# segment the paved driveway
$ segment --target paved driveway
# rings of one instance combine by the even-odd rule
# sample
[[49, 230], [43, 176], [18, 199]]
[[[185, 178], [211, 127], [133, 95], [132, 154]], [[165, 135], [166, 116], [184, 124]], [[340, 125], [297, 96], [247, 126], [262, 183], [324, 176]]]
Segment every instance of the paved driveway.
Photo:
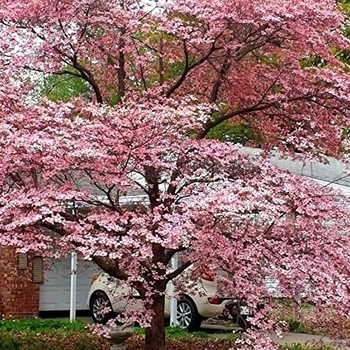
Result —
[[[319, 343], [330, 344], [331, 340], [327, 337], [319, 335], [302, 334], [296, 333], [288, 333], [282, 338], [277, 337], [274, 333], [271, 333], [270, 336], [272, 340], [276, 343], [281, 345], [288, 344], [298, 343], [302, 344], [309, 343]], [[212, 333], [224, 331], [222, 332], [239, 331], [240, 328], [232, 327], [225, 327], [225, 326], [203, 323], [201, 329]]]
[[271, 338], [275, 343], [283, 345], [284, 344], [288, 344], [298, 343], [302, 344], [309, 343], [319, 343], [330, 344], [331, 340], [327, 337], [318, 335], [303, 334], [293, 333], [287, 333], [282, 339], [277, 337], [274, 333], [270, 335]]

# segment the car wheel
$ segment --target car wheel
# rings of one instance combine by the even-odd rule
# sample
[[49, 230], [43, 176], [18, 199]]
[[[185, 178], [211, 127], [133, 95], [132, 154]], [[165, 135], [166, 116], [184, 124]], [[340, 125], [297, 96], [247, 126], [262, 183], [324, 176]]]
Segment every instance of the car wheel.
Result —
[[177, 305], [176, 322], [178, 326], [189, 331], [194, 331], [199, 329], [201, 324], [201, 318], [193, 301], [187, 298], [182, 298], [184, 299], [178, 300]]
[[247, 321], [246, 317], [241, 315], [238, 315], [237, 319], [237, 323], [240, 328], [242, 328], [243, 331], [247, 331], [250, 327], [251, 329], [251, 323]]
[[[90, 302], [90, 307], [92, 314], [93, 321], [100, 324], [106, 324], [108, 320], [110, 320], [113, 316], [113, 314], [111, 304], [109, 299], [105, 293], [101, 291], [94, 293], [93, 295]], [[107, 308], [111, 309], [110, 310], [110, 311], [105, 312], [104, 310]]]

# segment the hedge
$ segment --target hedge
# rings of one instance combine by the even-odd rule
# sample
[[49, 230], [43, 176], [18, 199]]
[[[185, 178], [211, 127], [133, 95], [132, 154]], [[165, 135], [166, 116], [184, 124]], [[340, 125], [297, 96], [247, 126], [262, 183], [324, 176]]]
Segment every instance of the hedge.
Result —
[[[167, 338], [166, 343], [166, 350], [231, 350], [235, 349], [239, 350], [239, 347], [235, 343], [235, 341], [224, 339], [218, 339], [213, 338], [203, 339], [193, 337], [191, 338]], [[336, 349], [328, 345], [309, 345], [293, 344], [289, 344], [280, 347], [281, 350], [334, 350]], [[145, 346], [145, 340], [143, 335], [137, 335], [130, 338], [126, 341], [126, 346], [125, 350], [144, 350]]]
[[92, 334], [86, 331], [85, 332], [79, 331], [58, 329], [56, 330], [47, 331], [43, 333], [32, 330], [25, 330], [17, 331], [13, 330], [9, 331], [0, 330], [0, 350], [81, 350], [109, 350], [110, 346], [109, 342], [101, 337]]
[[72, 322], [57, 320], [46, 320], [31, 318], [18, 320], [0, 320], [0, 350], [88, 350], [109, 350], [110, 346], [109, 342], [101, 337], [92, 334], [86, 330], [86, 325], [82, 322]]

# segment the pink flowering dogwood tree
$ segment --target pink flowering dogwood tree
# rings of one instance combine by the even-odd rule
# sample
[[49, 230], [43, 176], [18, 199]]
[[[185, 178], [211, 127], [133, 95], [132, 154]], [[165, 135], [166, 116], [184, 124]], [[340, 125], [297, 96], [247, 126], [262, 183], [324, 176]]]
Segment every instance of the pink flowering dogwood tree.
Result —
[[[304, 294], [319, 307], [334, 308], [341, 314], [346, 314], [350, 306], [347, 282], [350, 275], [349, 209], [341, 194], [269, 165], [265, 155], [272, 149], [278, 149], [282, 155], [323, 159], [325, 155], [340, 157], [348, 145], [344, 132], [348, 126], [350, 86], [346, 68], [334, 58], [334, 49], [349, 45], [340, 32], [344, 20], [334, 1], [219, 0], [158, 2], [150, 3], [132, 0], [42, 0], [38, 1], [0, 0], [0, 16], [2, 35], [0, 42], [1, 95], [0, 102], [0, 244], [50, 255], [54, 246], [57, 255], [74, 250], [99, 265], [103, 270], [137, 290], [143, 302], [143, 310], [130, 316], [146, 327], [146, 350], [164, 350], [164, 299], [167, 284], [193, 266], [191, 279], [199, 278], [202, 265], [224, 273], [218, 276], [225, 293], [245, 298], [250, 306], [265, 305], [252, 322], [266, 329], [274, 328], [273, 320], [267, 318], [269, 294], [266, 278], [278, 281], [278, 291], [291, 299]], [[37, 97], [38, 86], [45, 75], [82, 79], [90, 93], [65, 103]], [[255, 132], [251, 142], [267, 151], [254, 158], [245, 155], [236, 144], [206, 138], [216, 128], [227, 123], [231, 126], [242, 125]], [[240, 347], [275, 348], [261, 334]], [[172, 272], [166, 268], [175, 253], [182, 253], [183, 264]], [[314, 58], [322, 61], [321, 65], [302, 63]]]

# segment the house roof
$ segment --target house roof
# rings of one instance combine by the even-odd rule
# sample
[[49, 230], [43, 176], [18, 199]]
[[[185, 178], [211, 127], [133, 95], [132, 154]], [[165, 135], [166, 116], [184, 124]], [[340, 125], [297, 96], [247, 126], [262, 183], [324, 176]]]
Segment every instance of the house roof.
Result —
[[[324, 186], [329, 186], [344, 191], [346, 195], [350, 197], [350, 165], [333, 158], [329, 157], [326, 158], [325, 162], [295, 160], [291, 158], [282, 158], [277, 151], [270, 156], [270, 162], [274, 165], [282, 169], [284, 169], [296, 174], [309, 178], [319, 183]], [[261, 153], [261, 149], [246, 147], [242, 147], [241, 151], [246, 154], [252, 155], [257, 155]]]
[[[324, 186], [329, 186], [342, 191], [350, 198], [350, 165], [328, 156], [323, 163], [318, 161], [308, 161], [296, 160], [291, 158], [282, 158], [278, 152], [275, 152], [270, 155], [269, 160], [271, 163], [279, 168], [287, 170], [292, 173], [306, 177], [315, 181]], [[97, 200], [106, 200], [106, 194], [96, 187], [92, 185], [87, 177], [83, 177], [76, 179], [76, 183], [77, 188], [88, 190], [94, 195], [95, 195]], [[147, 200], [147, 197], [142, 189], [136, 188], [130, 188], [127, 194], [121, 197], [120, 199], [122, 203], [137, 202], [141, 202]], [[258, 155], [262, 153], [261, 149], [246, 147], [241, 147], [240, 151], [245, 154], [252, 156]], [[141, 178], [139, 182], [143, 182]]]

